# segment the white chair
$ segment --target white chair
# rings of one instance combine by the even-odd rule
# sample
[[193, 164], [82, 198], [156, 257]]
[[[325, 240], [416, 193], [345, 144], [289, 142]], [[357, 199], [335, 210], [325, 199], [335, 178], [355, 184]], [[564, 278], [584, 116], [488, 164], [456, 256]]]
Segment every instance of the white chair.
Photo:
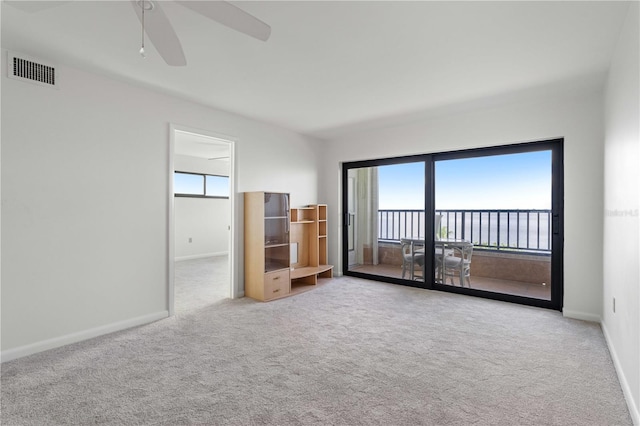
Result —
[[443, 283], [446, 284], [447, 277], [450, 278], [451, 284], [454, 285], [454, 278], [458, 278], [461, 287], [464, 287], [465, 279], [469, 288], [471, 288], [470, 277], [470, 268], [473, 251], [473, 244], [468, 243], [461, 246], [455, 246], [451, 247], [452, 251], [452, 255], [446, 255], [441, 261], [444, 267], [442, 272], [443, 276]]
[[406, 272], [409, 270], [411, 274], [410, 280], [414, 280], [417, 278], [423, 278], [422, 275], [416, 275], [416, 265], [419, 266], [421, 271], [423, 270], [424, 262], [424, 247], [421, 245], [417, 245], [414, 240], [402, 238], [400, 241], [401, 242], [402, 258], [402, 279], [405, 279]]

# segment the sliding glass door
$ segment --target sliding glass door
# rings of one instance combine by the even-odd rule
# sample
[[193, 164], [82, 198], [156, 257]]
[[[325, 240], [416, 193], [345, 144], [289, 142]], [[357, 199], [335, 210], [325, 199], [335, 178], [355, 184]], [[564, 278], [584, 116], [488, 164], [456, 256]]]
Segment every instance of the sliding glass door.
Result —
[[558, 309], [562, 308], [562, 139], [534, 143], [343, 164], [343, 204], [344, 222], [343, 261], [345, 274], [408, 285], [468, 294]]

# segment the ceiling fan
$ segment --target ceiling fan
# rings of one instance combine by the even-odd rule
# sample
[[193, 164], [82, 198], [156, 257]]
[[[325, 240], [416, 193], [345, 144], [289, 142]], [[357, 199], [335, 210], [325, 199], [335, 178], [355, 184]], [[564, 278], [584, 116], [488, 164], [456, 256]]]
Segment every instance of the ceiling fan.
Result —
[[[175, 66], [186, 66], [186, 59], [181, 44], [168, 18], [161, 7], [162, 1], [152, 0], [130, 0], [134, 10], [142, 25], [142, 46], [140, 50], [141, 55], [145, 57], [144, 44], [144, 32], [168, 65]], [[192, 1], [174, 0], [174, 2], [208, 18], [235, 30], [265, 42], [271, 34], [271, 27], [257, 18], [228, 2], [219, 0], [207, 1]], [[33, 2], [7, 1], [7, 3], [24, 10], [32, 12], [65, 2]]]

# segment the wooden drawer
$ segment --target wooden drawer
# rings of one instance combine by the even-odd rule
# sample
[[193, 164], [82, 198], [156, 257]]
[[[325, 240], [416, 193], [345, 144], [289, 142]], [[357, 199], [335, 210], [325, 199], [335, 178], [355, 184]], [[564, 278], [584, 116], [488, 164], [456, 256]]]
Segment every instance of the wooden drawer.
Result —
[[284, 270], [267, 273], [264, 276], [264, 299], [269, 300], [289, 294], [290, 290], [290, 273], [288, 269]]

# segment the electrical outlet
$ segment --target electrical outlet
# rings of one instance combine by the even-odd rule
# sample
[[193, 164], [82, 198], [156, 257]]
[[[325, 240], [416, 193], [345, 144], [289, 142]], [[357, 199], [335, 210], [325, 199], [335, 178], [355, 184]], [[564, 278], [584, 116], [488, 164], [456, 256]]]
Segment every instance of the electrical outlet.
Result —
[[616, 301], [614, 296], [613, 301], [613, 306], [612, 304], [613, 309], [614, 314], [616, 311]]
[[191, 236], [188, 240], [189, 243], [192, 243], [192, 239]]

